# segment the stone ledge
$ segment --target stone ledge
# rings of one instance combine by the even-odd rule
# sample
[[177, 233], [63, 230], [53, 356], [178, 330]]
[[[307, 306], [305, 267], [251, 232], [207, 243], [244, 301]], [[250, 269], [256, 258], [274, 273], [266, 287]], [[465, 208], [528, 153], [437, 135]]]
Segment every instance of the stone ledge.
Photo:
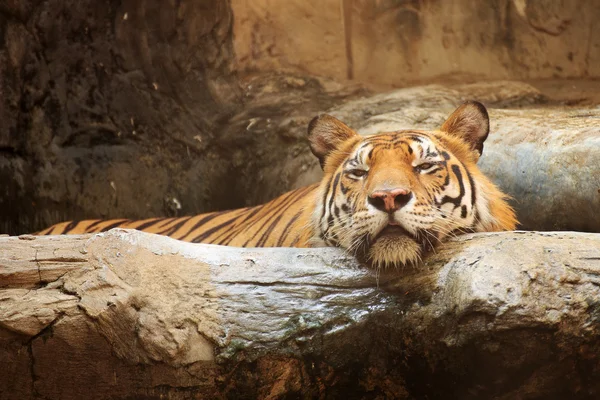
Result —
[[322, 397], [378, 395], [397, 398], [454, 396], [462, 398], [539, 396], [562, 392], [572, 397], [589, 397], [599, 393], [600, 355], [600, 234], [515, 232], [464, 235], [442, 246], [421, 268], [386, 272], [379, 276], [336, 249], [244, 249], [192, 244], [136, 231], [114, 230], [104, 234], [89, 236], [38, 237], [33, 240], [0, 237], [0, 356], [9, 367], [0, 382], [0, 398], [55, 398], [196, 397]]

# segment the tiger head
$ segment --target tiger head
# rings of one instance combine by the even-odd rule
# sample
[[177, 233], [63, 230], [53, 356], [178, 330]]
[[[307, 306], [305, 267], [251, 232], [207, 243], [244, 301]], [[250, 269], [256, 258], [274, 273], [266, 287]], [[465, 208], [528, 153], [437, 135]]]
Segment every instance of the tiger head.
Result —
[[311, 150], [320, 160], [324, 175], [316, 200], [316, 205], [312, 220], [314, 239], [320, 244], [343, 247], [360, 258], [378, 268], [416, 263], [430, 249], [445, 238], [460, 232], [512, 230], [516, 224], [515, 213], [506, 201], [508, 197], [498, 190], [490, 180], [483, 175], [476, 165], [489, 131], [488, 113], [483, 105], [477, 102], [467, 102], [454, 111], [438, 131], [406, 130], [361, 136], [336, 118], [322, 114], [311, 121], [308, 128]]

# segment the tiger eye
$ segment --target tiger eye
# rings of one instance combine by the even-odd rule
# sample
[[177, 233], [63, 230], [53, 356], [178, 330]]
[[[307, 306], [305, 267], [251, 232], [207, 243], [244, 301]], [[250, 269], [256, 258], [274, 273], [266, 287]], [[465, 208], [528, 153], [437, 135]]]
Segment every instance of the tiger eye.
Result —
[[354, 169], [349, 171], [349, 174], [353, 175], [357, 177], [362, 177], [366, 175], [367, 173], [367, 171], [362, 169]]
[[417, 165], [415, 168], [421, 171], [426, 170], [427, 170], [433, 167], [435, 165], [432, 163], [424, 163]]

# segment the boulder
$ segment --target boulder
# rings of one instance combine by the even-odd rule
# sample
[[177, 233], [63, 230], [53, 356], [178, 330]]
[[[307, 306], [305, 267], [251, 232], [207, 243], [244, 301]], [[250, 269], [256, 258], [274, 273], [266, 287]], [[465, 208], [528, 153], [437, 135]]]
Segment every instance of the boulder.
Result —
[[338, 249], [245, 249], [191, 244], [141, 232], [115, 230], [94, 236], [20, 237], [0, 238], [0, 352], [5, 368], [0, 384], [0, 398], [264, 398], [300, 397], [305, 398], [591, 398], [600, 395], [600, 305], [600, 234], [515, 232], [463, 235], [443, 245], [419, 267], [377, 272], [360, 265]]
[[[430, 85], [401, 89], [352, 101], [327, 111], [363, 134], [412, 128], [437, 129], [457, 105], [468, 99], [481, 101], [489, 107], [491, 131], [479, 163], [480, 168], [511, 196], [522, 228], [534, 230], [570, 230], [600, 232], [600, 110], [596, 107], [567, 107], [548, 104], [543, 94], [532, 86], [521, 82], [501, 81], [484, 83], [453, 85]], [[298, 177], [299, 182], [320, 180], [321, 173], [317, 162], [313, 161], [305, 174]]]

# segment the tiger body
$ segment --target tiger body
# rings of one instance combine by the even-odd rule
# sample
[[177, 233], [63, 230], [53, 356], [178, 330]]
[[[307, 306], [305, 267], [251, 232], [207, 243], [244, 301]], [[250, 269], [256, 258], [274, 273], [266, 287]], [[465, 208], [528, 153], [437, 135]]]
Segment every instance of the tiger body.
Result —
[[141, 220], [118, 219], [114, 220], [87, 220], [75, 222], [71, 221], [57, 224], [38, 233], [43, 235], [80, 234], [104, 232], [113, 228], [133, 229], [168, 236], [182, 241], [242, 247], [307, 247], [310, 239], [309, 230], [305, 228], [310, 225], [310, 205], [319, 185], [315, 184], [288, 192], [262, 205], [233, 210], [216, 212], [177, 218], [152, 218]]
[[101, 232], [115, 227], [135, 229], [165, 235], [184, 241], [246, 247], [304, 247], [333, 246], [342, 247], [364, 261], [378, 267], [416, 263], [430, 249], [449, 236], [462, 232], [513, 230], [517, 222], [514, 212], [507, 202], [507, 198], [476, 166], [489, 130], [487, 111], [480, 103], [468, 102], [457, 109], [438, 131], [407, 130], [361, 136], [333, 117], [325, 115], [313, 119], [309, 126], [309, 140], [312, 151], [320, 160], [324, 173], [321, 183], [294, 190], [260, 206], [179, 218], [155, 218], [138, 221], [124, 220], [65, 222], [46, 229], [38, 234], [76, 234]]

